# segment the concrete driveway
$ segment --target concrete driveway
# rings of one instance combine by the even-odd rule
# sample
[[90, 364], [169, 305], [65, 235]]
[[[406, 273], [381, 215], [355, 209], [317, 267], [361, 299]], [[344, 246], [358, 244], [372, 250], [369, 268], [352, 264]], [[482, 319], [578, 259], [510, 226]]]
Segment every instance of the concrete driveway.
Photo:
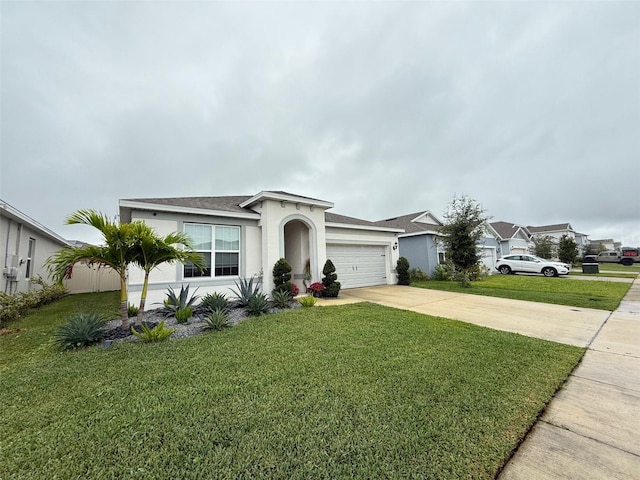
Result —
[[491, 328], [582, 347], [587, 347], [609, 316], [611, 312], [592, 309], [571, 307], [458, 293], [447, 292], [395, 285], [386, 285], [344, 290], [340, 292], [341, 300], [333, 301], [329, 300], [324, 304], [349, 303], [360, 301], [367, 301], [383, 305], [467, 322]]

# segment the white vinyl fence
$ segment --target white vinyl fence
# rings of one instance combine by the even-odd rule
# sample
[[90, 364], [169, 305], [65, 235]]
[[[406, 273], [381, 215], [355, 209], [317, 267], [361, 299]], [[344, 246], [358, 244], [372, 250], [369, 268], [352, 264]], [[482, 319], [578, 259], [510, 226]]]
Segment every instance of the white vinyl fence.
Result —
[[111, 291], [120, 289], [120, 282], [118, 274], [110, 268], [100, 267], [96, 265], [91, 266], [78, 263], [73, 268], [72, 275], [70, 279], [63, 280], [63, 284], [71, 294], [82, 293]]

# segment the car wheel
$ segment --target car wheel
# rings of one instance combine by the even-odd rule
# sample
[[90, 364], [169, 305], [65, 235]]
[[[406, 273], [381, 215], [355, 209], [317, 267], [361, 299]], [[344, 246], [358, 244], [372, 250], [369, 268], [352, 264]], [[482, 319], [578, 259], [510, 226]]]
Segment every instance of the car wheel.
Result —
[[504, 275], [507, 275], [511, 273], [511, 268], [507, 265], [503, 265], [499, 267], [499, 272]]
[[546, 277], [554, 277], [558, 275], [556, 270], [554, 268], [550, 267], [547, 267], [542, 270], [542, 274]]
[[626, 259], [622, 259], [620, 263], [625, 266], [629, 266], [633, 265], [633, 260], [628, 258]]

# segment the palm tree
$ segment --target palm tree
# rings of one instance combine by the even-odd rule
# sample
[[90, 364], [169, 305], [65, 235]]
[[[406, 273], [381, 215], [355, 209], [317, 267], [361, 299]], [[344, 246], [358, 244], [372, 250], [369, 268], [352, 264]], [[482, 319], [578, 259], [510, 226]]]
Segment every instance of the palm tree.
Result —
[[135, 248], [137, 240], [135, 227], [130, 224], [119, 224], [110, 220], [103, 214], [91, 209], [77, 211], [66, 219], [66, 224], [83, 224], [92, 226], [102, 233], [105, 245], [99, 246], [88, 245], [80, 247], [65, 247], [47, 259], [46, 264], [53, 278], [60, 282], [70, 276], [73, 266], [80, 261], [84, 261], [91, 265], [97, 264], [101, 267], [110, 267], [119, 274], [121, 290], [120, 299], [120, 311], [123, 328], [129, 328], [127, 309], [128, 304], [127, 287], [127, 266], [134, 261], [138, 252]]
[[[144, 280], [136, 324], [141, 325], [143, 317], [148, 288], [148, 283], [150, 272], [164, 263], [172, 264], [177, 261], [183, 263], [188, 261], [194, 264], [197, 268], [202, 269], [204, 265], [201, 254], [194, 252], [192, 242], [189, 236], [183, 233], [175, 232], [162, 237], [158, 236], [152, 228], [141, 222], [135, 222], [130, 224], [135, 233], [136, 243], [133, 263], [140, 267], [144, 272]], [[180, 244], [183, 248], [177, 248]]]

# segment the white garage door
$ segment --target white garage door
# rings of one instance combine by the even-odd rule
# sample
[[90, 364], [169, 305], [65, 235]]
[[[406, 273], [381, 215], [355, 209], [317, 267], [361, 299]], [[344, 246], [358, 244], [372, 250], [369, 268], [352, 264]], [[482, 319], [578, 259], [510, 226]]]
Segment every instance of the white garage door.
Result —
[[386, 259], [384, 246], [340, 245], [327, 245], [327, 258], [331, 260], [335, 266], [339, 281], [343, 288], [350, 288], [387, 284], [386, 271]]
[[497, 259], [496, 248], [494, 247], [483, 247], [480, 252], [482, 256], [481, 261], [489, 270], [489, 274], [497, 273], [494, 267]]

